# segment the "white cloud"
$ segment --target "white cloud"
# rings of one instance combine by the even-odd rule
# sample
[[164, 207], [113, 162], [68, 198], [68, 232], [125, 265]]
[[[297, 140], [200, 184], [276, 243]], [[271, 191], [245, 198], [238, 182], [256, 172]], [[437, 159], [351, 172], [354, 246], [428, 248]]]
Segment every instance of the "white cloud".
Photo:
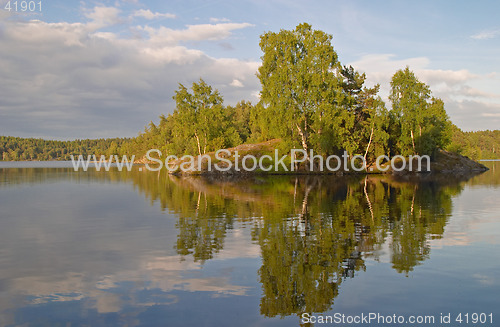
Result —
[[150, 10], [149, 9], [145, 10], [144, 9], [140, 9], [135, 11], [132, 16], [135, 17], [142, 17], [149, 20], [160, 18], [172, 18], [170, 19], [176, 18], [176, 14], [166, 13], [160, 13], [156, 12], [154, 13]]
[[111, 40], [115, 40], [117, 39], [117, 35], [111, 32], [97, 32], [90, 35], [90, 36], [99, 38]]
[[458, 93], [469, 97], [473, 97], [492, 98], [500, 98], [500, 94], [496, 94], [482, 91], [482, 90], [468, 86], [463, 86]]
[[364, 71], [391, 71], [395, 72], [397, 69], [401, 69], [408, 66], [415, 68], [422, 68], [426, 66], [430, 63], [429, 59], [425, 57], [420, 57], [400, 59], [394, 59], [396, 55], [390, 54], [372, 54], [363, 56], [357, 61], [350, 64], [356, 66], [361, 66], [365, 68]]
[[226, 22], [230, 22], [230, 19], [226, 18], [218, 18], [210, 17], [209, 21], [213, 23]]
[[388, 54], [374, 54], [365, 56], [349, 64], [359, 71], [366, 72], [368, 86], [379, 82], [381, 86], [380, 94], [390, 109], [390, 104], [388, 97], [390, 90], [390, 80], [395, 72], [407, 66], [413, 71], [419, 79], [429, 85], [434, 96], [442, 98], [445, 102], [446, 109], [452, 121], [465, 130], [496, 129], [500, 126], [500, 121], [491, 118], [496, 116], [494, 112], [500, 108], [500, 93], [493, 88], [493, 92], [487, 92], [474, 87], [474, 84], [482, 85], [483, 84], [494, 85], [498, 84], [495, 73], [483, 74], [475, 74], [466, 69], [454, 70], [429, 69], [430, 59], [423, 57], [418, 57], [402, 59], [396, 59], [394, 55]]
[[493, 130], [497, 129], [500, 124], [500, 104], [488, 103], [475, 100], [457, 100], [451, 99], [445, 102], [445, 107], [452, 121], [465, 131], [484, 130], [488, 129]]
[[435, 84], [444, 83], [453, 86], [467, 82], [475, 79], [480, 78], [480, 75], [470, 73], [469, 71], [464, 69], [460, 70], [443, 70], [421, 69], [417, 69], [416, 71], [419, 78], [427, 83], [431, 84]]
[[252, 24], [246, 23], [223, 23], [219, 24], [210, 24], [188, 25], [186, 29], [178, 30], [173, 29], [161, 26], [160, 28], [153, 28], [149, 26], [138, 27], [138, 29], [146, 32], [149, 36], [151, 42], [158, 44], [176, 44], [182, 41], [200, 41], [207, 40], [212, 41], [221, 40], [229, 37], [234, 30], [241, 29], [253, 26]]
[[500, 36], [500, 29], [493, 29], [491, 30], [485, 30], [471, 36], [472, 39], [481, 40], [492, 39], [497, 37]]
[[87, 24], [94, 29], [98, 29], [104, 27], [114, 25], [121, 22], [119, 15], [121, 11], [118, 8], [112, 7], [96, 6], [92, 10], [85, 13], [85, 17], [91, 19], [91, 22]]
[[159, 62], [166, 63], [174, 63], [182, 65], [187, 64], [193, 64], [197, 60], [205, 56], [203, 52], [199, 50], [191, 49], [181, 46], [172, 46], [168, 47], [166, 46], [161, 48], [146, 48], [142, 50], [142, 53], [151, 58]]
[[232, 86], [236, 87], [240, 88], [238, 87], [243, 87], [244, 85], [237, 79], [233, 79], [233, 81], [229, 84]]
[[18, 23], [14, 25], [7, 25], [3, 32], [5, 37], [14, 43], [15, 41], [14, 47], [20, 48], [25, 47], [29, 48], [47, 44], [71, 46], [76, 45], [82, 45], [82, 41], [88, 34], [91, 30], [88, 25], [80, 23], [48, 23], [37, 20], [33, 20], [25, 23]]
[[[249, 100], [250, 94], [259, 89], [259, 83], [255, 75], [259, 63], [229, 58], [213, 58], [198, 49], [181, 45], [182, 41], [220, 40], [229, 37], [233, 30], [252, 26], [246, 23], [236, 24], [192, 25], [180, 30], [163, 28], [155, 29], [143, 28], [149, 32], [141, 38], [122, 38], [119, 33], [95, 30], [99, 26], [120, 22], [119, 11], [100, 7], [86, 12], [86, 17], [92, 20], [87, 23], [48, 23], [41, 21], [3, 21], [0, 40], [0, 129], [4, 135], [69, 139], [126, 136], [134, 136], [151, 120], [156, 120], [160, 114], [167, 114], [175, 109], [172, 97], [180, 82], [187, 86], [201, 77], [220, 91], [229, 105], [243, 99]], [[231, 86], [234, 80], [241, 81], [242, 87]]]

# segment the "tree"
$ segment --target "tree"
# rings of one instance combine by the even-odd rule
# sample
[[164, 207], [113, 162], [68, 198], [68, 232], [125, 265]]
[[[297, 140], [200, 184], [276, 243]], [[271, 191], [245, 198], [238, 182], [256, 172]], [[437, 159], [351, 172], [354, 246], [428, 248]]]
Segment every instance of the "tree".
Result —
[[344, 66], [342, 70], [343, 81], [342, 86], [344, 94], [342, 128], [342, 146], [348, 153], [355, 154], [364, 154], [365, 161], [370, 153], [377, 154], [369, 157], [376, 157], [377, 155], [386, 154], [388, 150], [388, 140], [389, 136], [387, 132], [388, 120], [388, 115], [384, 103], [381, 98], [377, 95], [381, 86], [378, 84], [371, 88], [364, 87], [366, 76], [355, 71], [352, 66], [346, 67]]
[[432, 155], [437, 148], [446, 146], [450, 138], [451, 124], [446, 114], [442, 100], [435, 98], [431, 98], [431, 92], [429, 86], [424, 83], [419, 81], [412, 71], [407, 67], [403, 70], [398, 71], [392, 76], [390, 99], [392, 103], [392, 119], [394, 124], [393, 133], [396, 138], [395, 142], [400, 154], [404, 155], [415, 154], [423, 154]]
[[384, 103], [380, 97], [375, 95], [379, 92], [379, 86], [378, 84], [371, 88], [364, 88], [361, 96], [363, 107], [364, 119], [360, 121], [359, 136], [360, 144], [364, 147], [361, 149], [364, 153], [365, 161], [369, 162], [375, 160], [378, 156], [390, 153], [388, 144], [389, 136], [388, 132], [389, 120], [389, 115]]
[[252, 111], [254, 111], [254, 106], [252, 106], [251, 102], [242, 100], [242, 101], [238, 102], [235, 107], [227, 106], [226, 111], [227, 109], [227, 114], [231, 116], [235, 127], [239, 135], [242, 142], [246, 142], [250, 136], [251, 132], [251, 128], [250, 123]]
[[187, 88], [181, 84], [173, 97], [176, 102], [176, 110], [173, 115], [174, 119], [174, 135], [177, 145], [183, 147], [174, 152], [181, 154], [194, 154], [193, 145], [194, 144], [198, 154], [201, 155], [209, 151], [214, 151], [221, 148], [237, 145], [241, 141], [232, 121], [231, 111], [227, 110], [223, 105], [223, 99], [219, 92], [201, 80], [192, 84], [191, 93]]
[[444, 108], [444, 103], [441, 99], [432, 97], [427, 110], [428, 114], [424, 119], [424, 125], [422, 139], [422, 151], [428, 153], [432, 152], [438, 148], [444, 148], [451, 142], [452, 124]]
[[[270, 128], [277, 132], [287, 144], [292, 145], [299, 143], [307, 153], [311, 145], [311, 132], [318, 134], [322, 133], [320, 121], [329, 113], [330, 117], [335, 108], [335, 97], [339, 87], [339, 80], [336, 74], [339, 68], [337, 55], [331, 44], [332, 36], [321, 31], [313, 30], [310, 25], [304, 23], [299, 25], [292, 31], [282, 29], [279, 33], [267, 32], [261, 36], [260, 46], [263, 52], [262, 65], [259, 69], [258, 76], [262, 85], [261, 102], [268, 113]], [[312, 130], [314, 125], [317, 130]]]
[[426, 110], [427, 102], [430, 96], [430, 90], [428, 86], [417, 79], [413, 72], [407, 67], [403, 70], [397, 71], [393, 76], [391, 82], [391, 88], [390, 99], [392, 103], [392, 111], [399, 123], [400, 129], [400, 133], [397, 144], [402, 155], [407, 155], [411, 153], [417, 154], [417, 150], [415, 144], [415, 132], [419, 130], [420, 134], [423, 123], [423, 114]]

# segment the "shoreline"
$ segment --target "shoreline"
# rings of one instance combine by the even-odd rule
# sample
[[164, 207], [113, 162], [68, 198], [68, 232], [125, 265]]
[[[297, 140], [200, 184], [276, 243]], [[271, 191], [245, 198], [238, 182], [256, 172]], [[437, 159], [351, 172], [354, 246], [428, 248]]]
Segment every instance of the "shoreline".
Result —
[[[296, 162], [293, 166], [289, 155], [281, 162], [271, 159], [265, 162], [268, 170], [262, 170], [254, 166], [251, 170], [242, 165], [244, 155], [253, 155], [257, 159], [267, 156], [275, 150], [276, 140], [255, 144], [244, 144], [233, 148], [225, 149], [228, 154], [221, 160], [213, 160], [214, 152], [208, 153], [202, 156], [208, 156], [212, 159], [201, 161], [201, 168], [197, 164], [200, 156], [194, 157], [195, 162], [194, 166], [187, 165], [189, 169], [181, 169], [180, 166], [186, 167], [187, 160], [178, 159], [169, 162], [170, 168], [175, 167], [176, 171], [168, 170], [168, 174], [180, 176], [261, 176], [276, 175], [299, 176], [332, 176], [387, 175], [417, 175], [440, 174], [460, 174], [472, 172], [483, 172], [489, 170], [486, 166], [467, 157], [440, 149], [428, 166], [424, 163], [422, 171], [418, 171], [419, 163], [417, 158], [409, 161], [402, 157], [394, 161], [392, 166], [387, 161], [378, 166], [373, 163], [368, 164], [363, 170], [358, 167], [348, 166], [346, 161], [343, 167], [340, 163], [334, 170], [327, 165], [328, 169], [319, 170], [320, 165], [314, 165], [315, 170], [309, 170], [309, 163], [303, 162]], [[72, 160], [50, 160], [46, 161], [34, 160], [27, 161], [0, 161], [0, 168], [22, 168], [24, 167], [9, 167], [9, 163], [17, 163], [21, 166], [26, 165], [24, 168], [36, 168], [37, 164], [43, 165], [48, 164], [60, 165], [71, 164]], [[147, 170], [158, 171], [158, 167], [162, 166], [161, 170], [166, 169], [163, 165], [159, 165], [160, 161], [147, 160], [146, 156], [132, 162], [134, 166], [143, 166], [147, 165], [146, 169], [139, 168], [139, 170]], [[231, 152], [238, 151], [243, 154], [236, 161], [229, 160]], [[500, 159], [483, 159], [482, 162], [498, 162]], [[99, 162], [91, 160], [89, 164], [94, 165]], [[404, 166], [402, 170], [395, 168]], [[117, 165], [113, 161], [112, 166]]]
[[[249, 176], [254, 175], [258, 176], [273, 175], [335, 175], [339, 176], [348, 175], [383, 175], [387, 174], [396, 175], [415, 175], [438, 174], [459, 174], [473, 172], [483, 172], [489, 170], [486, 166], [469, 158], [456, 153], [450, 152], [443, 150], [438, 150], [433, 160], [429, 160], [429, 165], [421, 170], [416, 169], [420, 166], [418, 160], [414, 158], [408, 162], [401, 160], [394, 162], [396, 163], [394, 168], [386, 162], [377, 167], [374, 163], [369, 164], [363, 170], [348, 168], [346, 164], [342, 167], [338, 166], [336, 170], [327, 169], [325, 170], [310, 170], [308, 164], [296, 165], [293, 170], [289, 158], [283, 166], [285, 170], [275, 169], [280, 167], [276, 165], [274, 170], [263, 171], [259, 169], [249, 170], [242, 169], [236, 170], [235, 167], [242, 167], [242, 160], [234, 161], [227, 165], [222, 165], [221, 169], [216, 169], [215, 165], [220, 164], [221, 161], [210, 160], [210, 168], [206, 161], [202, 161], [201, 168], [198, 164], [199, 155], [193, 158], [196, 166], [194, 169], [183, 169], [179, 168], [188, 161], [179, 159], [169, 162], [176, 170], [168, 170], [168, 174], [180, 176], [193, 176], [197, 175], [204, 176]], [[248, 153], [254, 152], [258, 149], [257, 160], [268, 152], [262, 150], [262, 145], [269, 149], [270, 141], [260, 144], [243, 145], [254, 147]], [[228, 152], [241, 150], [243, 146], [227, 149]], [[212, 158], [214, 153], [212, 152], [205, 154]], [[395, 167], [401, 167], [404, 163], [404, 169], [396, 169]], [[273, 165], [276, 163], [271, 160], [269, 165]], [[143, 157], [142, 163], [147, 164], [151, 163], [145, 162]], [[415, 167], [414, 171], [411, 167]], [[243, 155], [237, 158], [244, 157]]]

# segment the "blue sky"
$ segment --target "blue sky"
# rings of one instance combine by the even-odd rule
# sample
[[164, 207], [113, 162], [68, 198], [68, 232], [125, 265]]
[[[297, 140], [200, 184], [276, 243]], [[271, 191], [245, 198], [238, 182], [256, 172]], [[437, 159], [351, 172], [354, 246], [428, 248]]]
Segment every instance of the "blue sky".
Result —
[[42, 12], [28, 14], [9, 12], [3, 9], [7, 1], [0, 0], [0, 135], [65, 139], [134, 136], [151, 120], [157, 122], [159, 114], [167, 114], [175, 110], [172, 97], [180, 82], [187, 85], [201, 78], [220, 90], [227, 105], [243, 99], [257, 102], [260, 85], [255, 75], [260, 62], [259, 36], [264, 32], [291, 29], [303, 22], [333, 35], [333, 44], [341, 62], [367, 73], [367, 84], [380, 83], [382, 99], [388, 96], [390, 78], [395, 71], [408, 65], [420, 79], [430, 85], [434, 95], [443, 99], [448, 113], [454, 123], [465, 130], [500, 129], [500, 23], [498, 16], [500, 1], [269, 1], [139, 1], [42, 1]]

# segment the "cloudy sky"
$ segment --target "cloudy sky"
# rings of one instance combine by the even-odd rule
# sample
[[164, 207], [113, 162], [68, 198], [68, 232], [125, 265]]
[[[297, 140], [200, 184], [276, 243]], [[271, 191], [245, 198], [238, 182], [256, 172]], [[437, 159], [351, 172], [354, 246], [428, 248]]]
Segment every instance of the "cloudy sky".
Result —
[[333, 43], [342, 64], [351, 65], [367, 74], [369, 84], [380, 83], [382, 97], [388, 96], [390, 78], [395, 71], [408, 65], [421, 80], [429, 84], [434, 95], [442, 98], [453, 122], [464, 130], [499, 129], [500, 125], [500, 1], [488, 1], [283, 1], [264, 0], [242, 1], [152, 1], [130, 0], [102, 1], [42, 0], [42, 8], [30, 14], [4, 10], [7, 0], [0, 0], [0, 135], [62, 139], [136, 136], [150, 120], [157, 122], [159, 115], [171, 113], [174, 109], [172, 97], [179, 84], [189, 85], [201, 78], [221, 91], [227, 104], [233, 104], [242, 99], [257, 102], [260, 85], [255, 73], [260, 63], [259, 37], [263, 32], [291, 29], [302, 21], [333, 35]]

